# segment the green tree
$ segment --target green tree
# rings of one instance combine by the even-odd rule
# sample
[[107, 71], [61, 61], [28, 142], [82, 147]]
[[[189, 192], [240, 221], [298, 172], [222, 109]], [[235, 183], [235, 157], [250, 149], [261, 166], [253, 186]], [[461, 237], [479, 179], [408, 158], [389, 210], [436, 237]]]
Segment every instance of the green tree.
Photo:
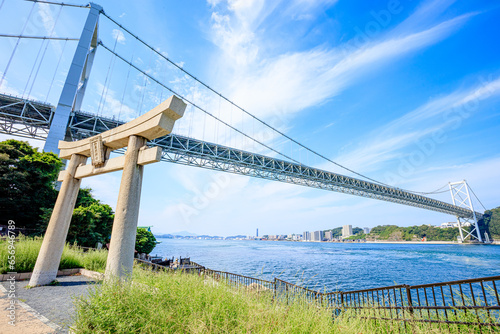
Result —
[[147, 230], [142, 228], [138, 228], [137, 231], [135, 248], [137, 252], [149, 254], [155, 247], [157, 243], [153, 233]]
[[15, 220], [17, 228], [25, 228], [28, 234], [33, 234], [39, 232], [44, 221], [40, 218], [45, 209], [51, 208], [54, 204], [57, 193], [53, 185], [62, 166], [61, 160], [54, 153], [40, 152], [26, 142], [15, 140], [7, 140], [0, 143], [0, 216], [6, 220]]
[[80, 206], [74, 209], [70, 227], [68, 232], [67, 241], [70, 243], [76, 243], [81, 246], [88, 247], [95, 247], [98, 242], [105, 244], [109, 241], [109, 237], [111, 233], [114, 216], [112, 209], [109, 205], [97, 203], [93, 203], [88, 206]]
[[489, 233], [492, 238], [496, 239], [500, 239], [500, 207], [490, 210], [486, 210], [483, 216], [482, 222], [485, 227], [485, 230]]
[[[114, 216], [114, 212], [110, 206], [102, 203], [92, 196], [92, 190], [89, 188], [83, 188], [79, 190], [68, 233], [67, 240], [70, 243], [75, 243], [84, 247], [95, 247], [98, 242], [104, 244], [109, 242], [109, 237], [111, 233]], [[44, 221], [42, 235], [45, 231], [52, 213], [52, 208], [45, 209], [41, 219]]]

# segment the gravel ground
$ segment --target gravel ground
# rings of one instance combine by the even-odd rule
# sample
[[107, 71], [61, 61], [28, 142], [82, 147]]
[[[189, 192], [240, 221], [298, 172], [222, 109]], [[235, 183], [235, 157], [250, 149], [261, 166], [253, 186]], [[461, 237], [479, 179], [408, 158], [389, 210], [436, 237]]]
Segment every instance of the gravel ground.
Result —
[[[61, 284], [53, 286], [45, 286], [28, 289], [24, 289], [29, 282], [28, 280], [16, 282], [16, 295], [17, 299], [25, 303], [53, 322], [62, 327], [64, 329], [59, 333], [67, 333], [69, 327], [72, 323], [72, 319], [74, 312], [74, 308], [73, 301], [75, 296], [79, 296], [87, 293], [90, 286], [96, 283], [95, 281], [85, 276], [78, 275], [76, 276], [68, 276], [58, 277], [57, 281]], [[7, 282], [0, 283], [7, 288]]]

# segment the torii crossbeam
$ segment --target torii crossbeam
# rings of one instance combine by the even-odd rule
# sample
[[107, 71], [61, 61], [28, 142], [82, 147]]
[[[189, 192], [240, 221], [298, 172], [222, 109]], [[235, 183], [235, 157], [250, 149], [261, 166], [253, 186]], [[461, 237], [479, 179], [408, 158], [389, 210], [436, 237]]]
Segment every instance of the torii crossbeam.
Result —
[[[60, 150], [59, 158], [70, 160], [67, 169], [59, 174], [59, 179], [62, 183], [35, 266], [29, 285], [34, 286], [50, 284], [56, 277], [82, 178], [119, 170], [123, 170], [116, 210], [112, 231], [105, 275], [106, 279], [113, 277], [123, 278], [132, 272], [134, 252], [144, 165], [160, 161], [162, 152], [160, 147], [147, 148], [146, 142], [171, 133], [176, 120], [182, 117], [187, 104], [175, 96], [173, 96], [145, 114], [129, 122], [95, 136], [73, 142], [60, 141], [58, 146]], [[126, 155], [109, 159], [110, 152], [118, 149], [127, 147]], [[86, 165], [87, 157], [91, 157], [92, 164]]]

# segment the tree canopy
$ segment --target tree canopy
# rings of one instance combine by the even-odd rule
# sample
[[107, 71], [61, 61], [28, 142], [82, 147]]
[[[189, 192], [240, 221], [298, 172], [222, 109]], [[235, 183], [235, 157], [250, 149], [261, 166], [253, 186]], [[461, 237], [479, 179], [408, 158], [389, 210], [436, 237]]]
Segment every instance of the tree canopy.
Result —
[[425, 237], [429, 241], [456, 241], [459, 234], [458, 228], [443, 228], [426, 225], [403, 227], [392, 225], [383, 225], [381, 226], [377, 226], [373, 228], [368, 236], [370, 239], [387, 240], [396, 240], [405, 241], [420, 240]]
[[0, 215], [3, 219], [16, 221], [16, 228], [24, 228], [28, 234], [37, 233], [41, 228], [42, 221], [40, 217], [44, 209], [52, 208], [58, 192], [54, 189], [54, 183], [62, 166], [61, 160], [54, 153], [40, 152], [27, 142], [15, 140], [7, 140], [0, 143]]
[[153, 234], [153, 233], [143, 228], [138, 228], [137, 231], [135, 248], [137, 252], [149, 254], [155, 247], [157, 242], [156, 243], [156, 239]]
[[[16, 228], [25, 229], [24, 233], [31, 235], [44, 235], [57, 197], [57, 191], [54, 187], [59, 171], [63, 165], [61, 160], [53, 153], [40, 152], [25, 141], [7, 140], [0, 143], [0, 216], [7, 220], [12, 220], [16, 222]], [[82, 246], [95, 247], [98, 242], [104, 243], [108, 242], [114, 217], [112, 209], [109, 205], [103, 204], [92, 196], [91, 189], [80, 189], [77, 199], [67, 239], [68, 242], [76, 243]]]
[[482, 219], [485, 229], [493, 239], [500, 239], [500, 207], [497, 207], [497, 208], [485, 211], [485, 212]]

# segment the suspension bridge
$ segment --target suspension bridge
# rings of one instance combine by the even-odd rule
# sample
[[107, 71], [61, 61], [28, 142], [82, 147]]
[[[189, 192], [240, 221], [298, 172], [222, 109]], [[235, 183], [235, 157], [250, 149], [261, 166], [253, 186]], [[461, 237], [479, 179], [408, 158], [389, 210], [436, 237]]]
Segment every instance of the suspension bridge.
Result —
[[[339, 164], [287, 135], [241, 107], [203, 82], [111, 17], [98, 4], [80, 5], [63, 4], [51, 1], [34, 1], [31, 11], [37, 6], [58, 6], [60, 14], [63, 7], [81, 8], [89, 11], [80, 38], [54, 36], [55, 25], [47, 36], [26, 35], [25, 30], [32, 12], [28, 16], [20, 34], [0, 33], [0, 37], [17, 40], [2, 76], [0, 83], [0, 133], [46, 141], [43, 150], [58, 153], [57, 143], [61, 140], [78, 140], [96, 135], [125, 123], [120, 116], [127, 95], [124, 87], [119, 116], [111, 117], [102, 112], [109, 93], [110, 77], [118, 60], [127, 67], [126, 72], [129, 80], [131, 71], [135, 71], [145, 87], [155, 85], [155, 98], [161, 100], [165, 92], [176, 95], [190, 106], [191, 113], [187, 120], [190, 124], [185, 127], [185, 133], [173, 133], [149, 142], [148, 146], [162, 147], [162, 161], [294, 184], [407, 205], [452, 215], [457, 218], [460, 228], [460, 237], [462, 241], [469, 237], [483, 241], [477, 222], [483, 214], [474, 210], [469, 185], [464, 181], [448, 184], [453, 203], [448, 203], [428, 197], [426, 193], [419, 193], [394, 187], [375, 180]], [[43, 67], [45, 55], [50, 41], [76, 42], [77, 45], [56, 106], [32, 98], [31, 93], [39, 72]], [[118, 42], [124, 31], [150, 53], [150, 60], [154, 57], [167, 63], [172, 71], [176, 71], [199, 87], [212, 94], [218, 99], [219, 108], [198, 102], [191, 88], [174, 88], [167, 79], [163, 79], [140, 66], [140, 62], [134, 60], [134, 56], [126, 56], [117, 51]], [[42, 41], [22, 96], [16, 96], [2, 91], [2, 84], [8, 77], [10, 64], [15, 57], [19, 41], [27, 39]], [[98, 50], [103, 48], [111, 57], [97, 112], [92, 113], [81, 110], [84, 97], [89, 84], [92, 67]], [[290, 145], [298, 151], [307, 153], [357, 176], [348, 176], [313, 167], [300, 161], [293, 153], [286, 153], [285, 146]], [[106, 18], [108, 23], [114, 25], [117, 30], [113, 48], [99, 38], [98, 29], [100, 17]], [[214, 136], [214, 142], [204, 139], [207, 126], [207, 118], [211, 121], [207, 128], [222, 134]], [[139, 112], [146, 106], [144, 89], [140, 95], [136, 94]], [[192, 130], [197, 118], [205, 120], [201, 130], [197, 132]], [[57, 61], [49, 92], [56, 76], [61, 70], [61, 58]], [[283, 143], [265, 139], [261, 131], [267, 131]], [[228, 106], [230, 112], [223, 115], [220, 111], [221, 102]], [[250, 121], [252, 130], [245, 130], [243, 118]], [[230, 144], [235, 142], [234, 138], [240, 138], [240, 148]], [[233, 114], [237, 111], [242, 120], [233, 120]], [[255, 130], [256, 123], [261, 130]]]

